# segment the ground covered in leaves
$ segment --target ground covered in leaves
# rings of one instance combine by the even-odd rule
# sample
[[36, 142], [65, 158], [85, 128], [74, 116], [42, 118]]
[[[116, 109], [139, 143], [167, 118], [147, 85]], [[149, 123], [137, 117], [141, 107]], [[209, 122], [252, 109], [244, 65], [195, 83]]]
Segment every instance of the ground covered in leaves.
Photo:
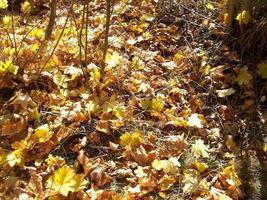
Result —
[[[156, 1], [118, 1], [113, 5], [109, 39], [109, 46], [104, 77], [100, 77], [100, 70], [105, 23], [105, 1], [90, 1], [88, 8], [80, 3], [59, 5], [56, 25], [51, 40], [45, 41], [43, 37], [47, 22], [48, 11], [39, 12], [37, 16], [30, 13], [32, 8], [27, 4], [23, 4], [21, 13], [12, 15], [3, 11], [0, 32], [0, 199], [6, 199], [145, 199], [207, 199], [222, 200], [247, 198], [247, 191], [255, 186], [253, 199], [264, 197], [264, 180], [260, 174], [266, 158], [266, 146], [263, 142], [266, 131], [266, 97], [267, 87], [262, 78], [266, 78], [266, 61], [262, 61], [257, 67], [246, 66], [240, 56], [227, 45], [228, 35], [224, 24], [221, 5], [215, 2], [197, 1], [182, 1], [171, 8], [157, 7]], [[251, 183], [248, 173], [255, 178]], [[245, 166], [246, 176], [241, 178]], [[87, 24], [83, 15], [88, 17]]]

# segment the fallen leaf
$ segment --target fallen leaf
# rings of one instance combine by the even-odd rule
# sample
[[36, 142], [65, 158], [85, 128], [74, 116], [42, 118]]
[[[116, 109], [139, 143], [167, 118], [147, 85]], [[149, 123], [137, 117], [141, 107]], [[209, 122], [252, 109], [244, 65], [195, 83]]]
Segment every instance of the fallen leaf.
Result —
[[257, 65], [258, 70], [257, 68], [257, 72], [260, 76], [261, 75], [262, 78], [267, 79], [267, 60], [265, 60], [261, 62]]
[[197, 157], [201, 157], [201, 156], [205, 158], [208, 158], [209, 157], [208, 150], [209, 150], [207, 146], [205, 145], [203, 140], [199, 139], [195, 141], [195, 144], [192, 144], [192, 150], [195, 156]]
[[237, 79], [238, 83], [240, 86], [244, 85], [248, 86], [246, 85], [249, 85], [250, 81], [253, 79], [252, 75], [248, 72], [248, 68], [246, 67], [244, 67], [240, 69]]
[[252, 19], [251, 15], [250, 15], [249, 11], [245, 10], [244, 10], [239, 13], [238, 14], [236, 17], [236, 19], [239, 23], [240, 25], [245, 24], [245, 25], [249, 23]]
[[188, 124], [192, 127], [201, 128], [205, 127], [203, 125], [207, 123], [203, 115], [199, 114], [195, 114], [197, 113], [193, 114], [188, 118]]
[[76, 192], [85, 188], [88, 183], [88, 181], [84, 179], [84, 175], [75, 173], [74, 169], [68, 166], [64, 166], [55, 171], [53, 175], [48, 178], [46, 188], [51, 192], [49, 192], [49, 196], [51, 195], [60, 194], [66, 197], [68, 196], [69, 192]]
[[227, 88], [229, 89], [217, 90], [216, 91], [216, 92], [219, 98], [220, 96], [221, 98], [229, 96], [233, 94], [234, 92], [235, 94], [235, 90], [232, 88]]
[[110, 134], [110, 131], [108, 121], [100, 120], [97, 125], [96, 127], [96, 131], [97, 130], [104, 133], [109, 134]]
[[174, 177], [166, 175], [165, 175], [158, 181], [160, 182], [158, 182], [160, 186], [159, 186], [161, 191], [165, 191], [170, 189], [171, 187], [176, 181]]

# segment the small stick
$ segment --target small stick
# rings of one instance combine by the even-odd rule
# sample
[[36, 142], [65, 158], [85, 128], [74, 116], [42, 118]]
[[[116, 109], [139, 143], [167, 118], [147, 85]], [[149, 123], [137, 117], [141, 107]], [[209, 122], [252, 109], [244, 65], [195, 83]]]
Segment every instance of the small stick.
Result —
[[105, 71], [105, 61], [107, 53], [108, 48], [108, 44], [109, 32], [111, 20], [111, 0], [106, 0], [106, 24], [105, 35], [105, 39], [103, 49], [103, 53], [102, 64], [100, 69], [101, 77], [101, 81], [103, 80], [105, 73], [104, 75]]

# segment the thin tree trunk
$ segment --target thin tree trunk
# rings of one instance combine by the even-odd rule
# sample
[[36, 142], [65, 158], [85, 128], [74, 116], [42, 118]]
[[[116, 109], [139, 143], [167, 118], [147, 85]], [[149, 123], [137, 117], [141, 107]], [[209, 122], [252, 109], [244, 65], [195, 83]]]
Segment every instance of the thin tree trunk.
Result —
[[109, 31], [111, 20], [111, 0], [106, 0], [106, 24], [105, 35], [105, 39], [103, 49], [103, 56], [102, 63], [100, 71], [101, 71], [101, 80], [103, 80], [105, 71], [104, 72], [105, 68], [105, 61], [108, 49], [109, 44], [108, 46]]
[[52, 0], [50, 4], [50, 8], [51, 8], [49, 19], [49, 23], [46, 30], [45, 34], [45, 38], [46, 40], [50, 39], [52, 34], [53, 28], [55, 24], [56, 14], [56, 10], [57, 4], [56, 0]]

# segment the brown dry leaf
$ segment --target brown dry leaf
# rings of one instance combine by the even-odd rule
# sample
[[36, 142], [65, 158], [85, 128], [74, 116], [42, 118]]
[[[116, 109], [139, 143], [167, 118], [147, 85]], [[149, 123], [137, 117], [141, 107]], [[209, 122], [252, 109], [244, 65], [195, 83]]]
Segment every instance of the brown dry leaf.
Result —
[[96, 125], [96, 130], [97, 130], [104, 133], [109, 134], [110, 134], [110, 131], [108, 121], [101, 120], [101, 122], [100, 120], [97, 126]]
[[22, 132], [26, 130], [28, 123], [28, 122], [27, 118], [25, 118], [19, 115], [15, 114], [14, 114], [11, 119], [12, 120], [7, 120], [3, 123], [1, 128], [0, 131], [0, 135], [2, 136], [6, 136], [10, 137]]
[[241, 106], [241, 110], [244, 111], [248, 110], [250, 108], [255, 104], [255, 101], [251, 99], [246, 99], [243, 105]]
[[99, 135], [95, 132], [92, 132], [87, 135], [89, 136], [87, 136], [89, 141], [94, 144], [99, 144], [101, 142], [100, 139]]
[[152, 151], [148, 153], [146, 151], [142, 144], [141, 146], [134, 151], [131, 151], [130, 154], [133, 160], [137, 162], [140, 165], [147, 165], [151, 163], [156, 157], [156, 152]]
[[110, 183], [112, 179], [108, 174], [106, 171], [105, 167], [101, 166], [99, 166], [93, 170], [92, 171], [90, 174], [90, 179], [93, 185], [98, 186], [96, 187], [101, 187], [107, 184], [108, 183]]
[[157, 181], [154, 177], [150, 176], [148, 177], [139, 178], [138, 182], [140, 186], [147, 188], [155, 188], [157, 185]]
[[37, 106], [37, 105], [32, 99], [29, 95], [28, 93], [24, 94], [19, 91], [19, 92], [16, 93], [15, 97], [12, 98], [10, 105], [14, 105], [15, 108], [22, 108], [23, 110], [27, 110], [29, 108], [33, 108]]
[[165, 142], [160, 149], [159, 155], [168, 157], [171, 156], [180, 156], [185, 150], [188, 146], [188, 142], [186, 140], [183, 135], [174, 136], [173, 134], [173, 136], [169, 136], [165, 141]]
[[82, 165], [83, 169], [85, 175], [87, 176], [91, 170], [93, 166], [93, 164], [91, 160], [86, 156], [84, 150], [81, 150], [79, 153], [78, 157], [77, 158], [80, 164]]
[[114, 151], [116, 151], [118, 149], [119, 145], [120, 144], [116, 144], [114, 143], [109, 141], [109, 148]]
[[38, 171], [34, 168], [28, 168], [29, 170], [29, 172], [31, 176], [28, 187], [29, 187], [28, 189], [32, 191], [35, 195], [36, 194], [35, 198], [37, 198], [42, 199], [44, 196], [44, 190], [43, 185], [42, 183], [43, 179], [41, 175], [36, 172]]
[[234, 112], [231, 110], [233, 110], [232, 107], [224, 105], [221, 105], [219, 109], [219, 111], [222, 117], [222, 119], [226, 120], [230, 120], [234, 118], [235, 116]]
[[211, 69], [210, 71], [210, 75], [212, 79], [216, 80], [224, 77], [225, 76], [223, 72], [225, 68], [225, 66], [221, 65], [222, 66], [218, 66], [216, 67]]
[[113, 175], [120, 179], [128, 177], [134, 177], [134, 175], [131, 169], [127, 168], [121, 168], [116, 170], [114, 170], [116, 171], [111, 174]]

